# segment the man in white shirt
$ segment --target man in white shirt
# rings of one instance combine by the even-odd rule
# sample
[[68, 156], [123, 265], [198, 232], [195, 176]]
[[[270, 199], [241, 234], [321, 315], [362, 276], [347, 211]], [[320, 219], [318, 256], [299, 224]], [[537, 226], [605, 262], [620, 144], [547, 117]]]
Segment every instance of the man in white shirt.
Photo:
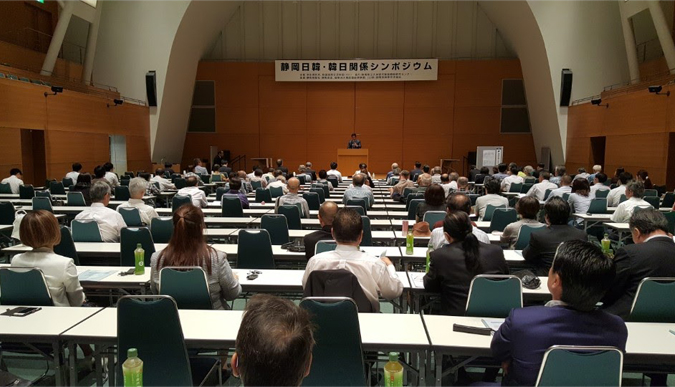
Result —
[[367, 208], [371, 208], [374, 203], [374, 197], [371, 189], [363, 185], [365, 180], [365, 175], [358, 173], [352, 177], [353, 187], [348, 188], [345, 192], [343, 196], [343, 203], [346, 204], [348, 200], [355, 199], [365, 199]]
[[607, 175], [601, 172], [597, 172], [599, 173], [596, 173], [593, 180], [593, 184], [591, 187], [591, 197], [595, 197], [597, 192], [600, 191], [610, 191], [610, 187], [608, 187], [605, 183], [608, 179]]
[[562, 198], [565, 193], [571, 193], [572, 187], [571, 188], [572, 181], [571, 176], [567, 175], [565, 175], [561, 177], [560, 182], [560, 188], [554, 189], [550, 194], [547, 200], [549, 200], [553, 197], [560, 197]]
[[189, 176], [186, 180], [186, 186], [178, 191], [176, 195], [179, 196], [191, 196], [191, 199], [194, 206], [203, 208], [207, 208], [207, 202], [205, 192], [198, 188], [199, 179], [195, 176]]
[[538, 200], [545, 200], [545, 194], [548, 189], [554, 190], [559, 189], [557, 185], [549, 181], [550, 177], [550, 173], [542, 170], [539, 174], [539, 183], [533, 185], [527, 193], [526, 195], [535, 197]]
[[330, 270], [343, 269], [355, 274], [366, 296], [370, 301], [375, 311], [379, 311], [379, 295], [388, 300], [394, 299], [400, 296], [403, 290], [403, 285], [399, 279], [392, 263], [387, 257], [379, 258], [360, 251], [359, 247], [363, 234], [363, 223], [360, 215], [355, 210], [343, 208], [338, 211], [333, 222], [332, 234], [337, 243], [337, 248], [333, 251], [325, 252], [314, 256], [308, 263], [303, 278], [303, 288], [305, 287], [310, 274], [316, 270]]
[[304, 198], [299, 195], [299, 191], [300, 183], [299, 179], [294, 177], [289, 179], [287, 187], [289, 191], [288, 193], [284, 195], [277, 198], [275, 206], [275, 213], [278, 213], [279, 206], [286, 205], [296, 205], [296, 203], [300, 203], [302, 210], [301, 217], [310, 218], [310, 212], [309, 207], [307, 202]]
[[432, 180], [432, 184], [441, 184], [441, 174], [442, 170], [441, 167], [437, 166], [436, 165], [433, 169]]
[[628, 182], [632, 180], [633, 176], [628, 172], [624, 172], [619, 175], [620, 186], [610, 190], [610, 191], [607, 197], [607, 203], [608, 207], [614, 207], [618, 206], [622, 195], [624, 195], [626, 190], [626, 186]]
[[67, 173], [65, 176], [66, 179], [70, 179], [72, 181], [73, 185], [77, 184], [77, 180], [81, 171], [82, 167], [81, 163], [76, 162], [72, 164], [72, 171]]
[[[446, 212], [449, 214], [457, 211], [464, 212], [468, 215], [470, 215], [471, 209], [471, 200], [465, 193], [451, 193], [446, 200]], [[443, 226], [436, 224], [432, 232], [429, 243], [434, 249], [438, 249], [448, 243], [445, 237]], [[479, 242], [490, 244], [488, 235], [474, 224], [473, 225], [472, 232]]]
[[502, 180], [501, 185], [501, 190], [504, 192], [509, 192], [512, 183], [520, 184], [524, 184], [524, 179], [518, 175], [518, 171], [517, 167], [513, 166], [509, 171], [509, 175]]
[[89, 191], [89, 195], [92, 202], [91, 207], [79, 213], [74, 220], [86, 221], [91, 219], [97, 223], [100, 231], [103, 242], [120, 242], [120, 237], [121, 229], [127, 227], [121, 215], [117, 212], [107, 207], [110, 201], [110, 197], [111, 187], [107, 182], [100, 180], [92, 184]]
[[475, 204], [475, 213], [481, 220], [484, 216], [488, 205], [492, 205], [496, 207], [501, 206], [507, 209], [508, 205], [508, 199], [505, 197], [500, 195], [500, 181], [494, 178], [486, 178], [484, 182], [484, 188], [487, 194], [477, 198]]
[[574, 179], [588, 179], [589, 175], [586, 171], [585, 168], [581, 167], [582, 168], [578, 168], [577, 175], [575, 175]]
[[612, 222], [619, 223], [627, 223], [632, 215], [636, 207], [651, 208], [651, 204], [643, 200], [644, 192], [645, 188], [643, 183], [638, 181], [632, 181], [626, 185], [625, 193], [627, 200], [619, 204], [611, 218]]
[[104, 168], [106, 172], [104, 177], [109, 183], [113, 188], [118, 186], [120, 185], [118, 177], [116, 173], [114, 173], [114, 167], [112, 163], [108, 162], [104, 164], [103, 168]]
[[144, 179], [140, 177], [137, 177], [130, 180], [129, 185], [130, 197], [129, 201], [123, 203], [118, 206], [117, 211], [121, 208], [137, 208], [140, 214], [141, 220], [144, 224], [150, 226], [152, 218], [158, 217], [156, 210], [152, 207], [146, 204], [142, 199], [147, 189], [148, 182]]
[[151, 184], [155, 182], [159, 184], [160, 191], [171, 190], [175, 190], [176, 186], [169, 180], [165, 178], [164, 179], [165, 170], [161, 168], [158, 168], [155, 172], [155, 176], [152, 177], [150, 181]]
[[208, 170], [204, 167], [203, 167], [201, 159], [197, 158], [196, 157], [193, 161], [194, 167], [194, 173], [198, 174], [199, 175], [209, 175], [209, 174]]
[[19, 187], [24, 185], [22, 178], [22, 171], [17, 168], [12, 168], [10, 171], [10, 177], [6, 178], [1, 181], [2, 184], [9, 184], [12, 194], [19, 194]]
[[[450, 176], [447, 174], [442, 174], [441, 177], [441, 181], [440, 186], [444, 189], [446, 197], [453, 191], [457, 190], [457, 186], [456, 182], [452, 181], [451, 180]], [[454, 189], [453, 186], [453, 182], [454, 184]]]
[[276, 181], [268, 183], [267, 188], [268, 190], [272, 187], [281, 187], [283, 192], [283, 194], [287, 194], [289, 191], [286, 184], [286, 179], [283, 175], [280, 170], [275, 170]]
[[341, 173], [337, 170], [338, 164], [335, 162], [331, 162], [330, 167], [331, 169], [326, 173], [330, 176], [335, 176], [338, 178], [338, 182], [342, 183], [342, 177]]
[[251, 182], [260, 182], [262, 188], [266, 188], [268, 183], [267, 184], [267, 180], [263, 177], [263, 173], [261, 169], [257, 169], [253, 172], [253, 176], [249, 178]]

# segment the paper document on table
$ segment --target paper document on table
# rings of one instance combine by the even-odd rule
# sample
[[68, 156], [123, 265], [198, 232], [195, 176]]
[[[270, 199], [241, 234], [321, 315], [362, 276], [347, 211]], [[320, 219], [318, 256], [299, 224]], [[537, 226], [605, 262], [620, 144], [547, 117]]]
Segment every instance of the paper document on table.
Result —
[[500, 327], [504, 321], [504, 319], [481, 319], [481, 320], [486, 327], [491, 329], [495, 331], [499, 330]]
[[100, 281], [106, 278], [115, 273], [115, 271], [106, 271], [90, 270], [86, 271], [78, 274], [78, 279], [81, 281]]

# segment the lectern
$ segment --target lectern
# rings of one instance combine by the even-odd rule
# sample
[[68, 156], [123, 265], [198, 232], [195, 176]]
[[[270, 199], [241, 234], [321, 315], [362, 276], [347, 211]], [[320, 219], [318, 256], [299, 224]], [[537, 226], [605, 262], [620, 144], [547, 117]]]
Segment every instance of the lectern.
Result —
[[342, 171], [343, 176], [350, 176], [354, 171], [359, 170], [359, 164], [364, 163], [368, 164], [368, 149], [360, 148], [362, 149], [337, 149], [337, 156], [338, 170]]

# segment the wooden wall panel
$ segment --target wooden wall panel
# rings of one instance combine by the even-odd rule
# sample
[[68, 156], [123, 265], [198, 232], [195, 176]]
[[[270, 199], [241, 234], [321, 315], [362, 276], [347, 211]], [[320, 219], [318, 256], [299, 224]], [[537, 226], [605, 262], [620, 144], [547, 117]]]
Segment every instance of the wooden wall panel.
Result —
[[10, 169], [15, 168], [23, 168], [21, 150], [21, 130], [17, 128], [0, 128], [0, 137], [3, 141], [0, 141], [0, 176], [5, 176], [2, 178], [9, 176]]
[[[597, 106], [588, 103], [583, 105], [573, 106], [568, 112], [568, 128], [567, 137], [572, 138], [600, 136], [605, 135], [604, 124], [605, 115], [610, 112], [607, 107]], [[568, 141], [568, 153], [570, 144]], [[567, 157], [569, 158], [569, 153]]]
[[662, 96], [651, 94], [646, 90], [641, 90], [628, 94], [619, 95], [612, 98], [603, 99], [603, 103], [609, 103], [610, 105], [606, 112], [604, 126], [605, 126], [607, 135], [615, 135], [639, 133], [656, 133], [665, 131], [666, 123], [666, 114], [669, 98]]
[[634, 174], [640, 169], [646, 169], [649, 173], [651, 179], [657, 184], [664, 184], [667, 163], [668, 147], [668, 133], [651, 133], [649, 134], [638, 134], [615, 136], [608, 136], [606, 144], [606, 153], [605, 160], [608, 170], [613, 171], [617, 166], [622, 166], [630, 172]]

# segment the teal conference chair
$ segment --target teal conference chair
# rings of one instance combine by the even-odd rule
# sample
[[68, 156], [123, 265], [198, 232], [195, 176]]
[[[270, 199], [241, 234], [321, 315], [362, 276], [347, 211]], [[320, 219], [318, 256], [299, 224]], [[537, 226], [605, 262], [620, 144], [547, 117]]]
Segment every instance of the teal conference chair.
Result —
[[102, 239], [98, 224], [92, 220], [88, 221], [75, 220], [71, 221], [72, 235], [74, 242], [102, 242]]
[[65, 190], [64, 185], [62, 182], [52, 181], [50, 181], [49, 187], [49, 191], [54, 195], [64, 195], [66, 194]]
[[318, 194], [320, 202], [321, 203], [325, 202], [326, 196], [324, 190], [321, 188], [312, 188], [308, 191], [310, 192]]
[[644, 196], [643, 199], [644, 200], [649, 203], [653, 207], [658, 210], [660, 207], [660, 198], [656, 196]]
[[667, 192], [664, 196], [662, 201], [661, 206], [662, 207], [672, 208], [675, 204], [675, 193], [671, 192]]
[[434, 225], [439, 221], [443, 221], [447, 215], [445, 211], [427, 211], [424, 215], [423, 221], [429, 223], [430, 230], [434, 230]]
[[293, 205], [283, 205], [278, 207], [278, 214], [286, 216], [288, 224], [288, 228], [297, 230], [302, 229], [301, 223], [300, 210], [297, 206]]
[[255, 190], [255, 202], [261, 203], [262, 202], [270, 203], [272, 202], [272, 198], [271, 191], [267, 189], [259, 188]]
[[86, 202], [82, 192], [68, 192], [67, 195], [67, 200], [66, 205], [69, 206], [86, 206]]
[[424, 199], [413, 199], [409, 201], [408, 213], [407, 218], [409, 220], [416, 220], [417, 208], [419, 204], [424, 202]]
[[552, 346], [545, 353], [535, 386], [621, 386], [622, 379], [623, 353], [615, 347], [569, 346]]
[[490, 232], [494, 231], [498, 231], [503, 232], [504, 228], [510, 224], [517, 221], [517, 214], [514, 208], [500, 208], [494, 210], [490, 225]]
[[494, 213], [495, 209], [500, 208], [507, 208], [507, 206], [505, 205], [495, 206], [491, 204], [487, 204], [485, 212], [482, 221], [491, 221]]
[[221, 215], [224, 217], [242, 217], [244, 216], [242, 204], [238, 196], [234, 195], [224, 194], [221, 199]]
[[221, 201], [222, 197], [228, 190], [228, 189], [221, 187], [220, 187], [216, 189], [216, 196], [215, 201]]
[[275, 263], [270, 236], [268, 230], [262, 229], [255, 231], [241, 229], [238, 234], [237, 257], [237, 268], [250, 269], [275, 269]]
[[465, 314], [467, 316], [502, 318], [506, 318], [513, 308], [522, 308], [523, 304], [522, 297], [522, 287], [521, 280], [517, 277], [513, 275], [476, 275], [471, 282], [467, 302]]
[[524, 183], [521, 188], [520, 193], [524, 193], [525, 194], [531, 189], [534, 184], [532, 183]]
[[11, 187], [8, 183], [0, 183], [0, 194], [12, 194]]
[[655, 189], [645, 189], [644, 192], [644, 197], [658, 197], [658, 191]]
[[0, 225], [13, 225], [15, 218], [15, 210], [14, 205], [10, 202], [0, 202]]
[[355, 211], [360, 214], [358, 215], [365, 216], [366, 214], [364, 210], [361, 206], [353, 205], [348, 205], [344, 207]]
[[588, 214], [606, 214], [607, 212], [607, 199], [605, 198], [595, 198], [591, 200], [588, 211], [587, 210]]
[[54, 246], [54, 252], [59, 255], [71, 258], [74, 260], [74, 264], [77, 266], [80, 264], [78, 255], [75, 246], [71, 232], [69, 228], [65, 226], [60, 226], [61, 239], [59, 244]]
[[20, 186], [19, 187], [19, 195], [20, 199], [31, 199], [36, 196], [35, 195], [35, 190], [33, 186], [31, 185], [22, 185]]
[[170, 296], [174, 299], [179, 309], [189, 309], [208, 310], [212, 308], [208, 284], [208, 280], [204, 271], [201, 267], [164, 267], [160, 270], [159, 283], [159, 294]]
[[[308, 297], [301, 301], [300, 306], [308, 311], [312, 317], [312, 322], [316, 328], [314, 335], [316, 342], [312, 355], [312, 371], [308, 377], [304, 379], [302, 386], [366, 386], [364, 359], [357, 306], [352, 299], [344, 297]], [[335, 364], [341, 364], [337, 368]]]
[[130, 198], [130, 192], [128, 186], [122, 186], [115, 187], [114, 196], [115, 200], [120, 201], [128, 201]]
[[319, 194], [315, 192], [306, 192], [302, 194], [302, 196], [307, 202], [310, 210], [319, 210], [321, 205], [320, 200]]
[[262, 182], [260, 181], [251, 181], [250, 183], [253, 190], [255, 190], [259, 188], [262, 188]]
[[367, 216], [361, 215], [363, 230], [363, 235], [361, 243], [361, 246], [371, 246], [373, 245], [372, 241], [372, 237], [371, 224], [370, 220]]
[[269, 188], [271, 195], [272, 198], [276, 198], [282, 196], [283, 196], [283, 188], [281, 187], [269, 187]]
[[364, 211], [364, 214], [362, 215], [367, 215], [368, 205], [367, 201], [364, 199], [348, 199], [346, 205], [357, 205], [362, 207]]
[[42, 271], [36, 268], [29, 268], [14, 267], [0, 269], [0, 304], [5, 305], [53, 306], [51, 295]]
[[32, 208], [34, 211], [41, 210], [45, 210], [53, 213], [53, 210], [51, 202], [48, 197], [36, 197], [32, 198]]
[[519, 193], [522, 191], [523, 183], [512, 183], [509, 188], [509, 191], [507, 192], [512, 192]]
[[610, 190], [599, 190], [595, 192], [595, 198], [602, 199], [606, 199]]
[[174, 182], [174, 184], [178, 190], [179, 190], [186, 187], [187, 185], [186, 179], [182, 178], [176, 178]]
[[663, 213], [667, 220], [668, 224], [668, 228], [670, 233], [673, 234], [675, 233], [675, 212], [671, 211], [669, 212], [665, 212]]
[[625, 194], [623, 194], [620, 196], [619, 203], [619, 204], [627, 200], [627, 198]]
[[179, 195], [175, 195], [172, 199], [172, 212], [174, 212], [181, 206], [185, 204], [191, 204], [192, 202], [191, 195], [183, 196]]
[[169, 243], [172, 236], [174, 227], [172, 218], [162, 218], [158, 217], [151, 220], [151, 232], [154, 243]]
[[550, 195], [553, 190], [549, 188], [545, 191], [544, 200], [546, 201]]
[[650, 322], [675, 323], [675, 278], [671, 278], [665, 277], [661, 278], [653, 277], [649, 277], [643, 279], [640, 283], [633, 302], [629, 317], [627, 321], [634, 322]]
[[337, 245], [336, 241], [332, 240], [319, 240], [315, 246], [315, 255], [318, 254], [329, 251], [332, 251], [336, 249]]
[[68, 188], [74, 185], [75, 185], [75, 183], [72, 179], [63, 177], [65, 178], [62, 179], [62, 186], [63, 184], [64, 188]]
[[129, 227], [140, 227], [145, 226], [141, 219], [140, 212], [137, 208], [131, 207], [118, 207], [117, 210], [122, 216], [126, 225]]
[[135, 260], [134, 251], [139, 243], [145, 251], [144, 254], [144, 263], [145, 267], [150, 268], [151, 257], [155, 252], [155, 248], [151, 233], [148, 228], [141, 227], [143, 228], [123, 228], [121, 231], [121, 243], [120, 266], [135, 266]]
[[262, 216], [260, 228], [268, 231], [272, 245], [281, 245], [289, 242], [290, 241], [287, 221], [285, 216], [280, 214], [266, 214]]
[[537, 226], [533, 226], [525, 224], [521, 226], [518, 235], [518, 237], [514, 246], [514, 250], [522, 250], [529, 245], [530, 238], [532, 233], [544, 227], [543, 225]]

